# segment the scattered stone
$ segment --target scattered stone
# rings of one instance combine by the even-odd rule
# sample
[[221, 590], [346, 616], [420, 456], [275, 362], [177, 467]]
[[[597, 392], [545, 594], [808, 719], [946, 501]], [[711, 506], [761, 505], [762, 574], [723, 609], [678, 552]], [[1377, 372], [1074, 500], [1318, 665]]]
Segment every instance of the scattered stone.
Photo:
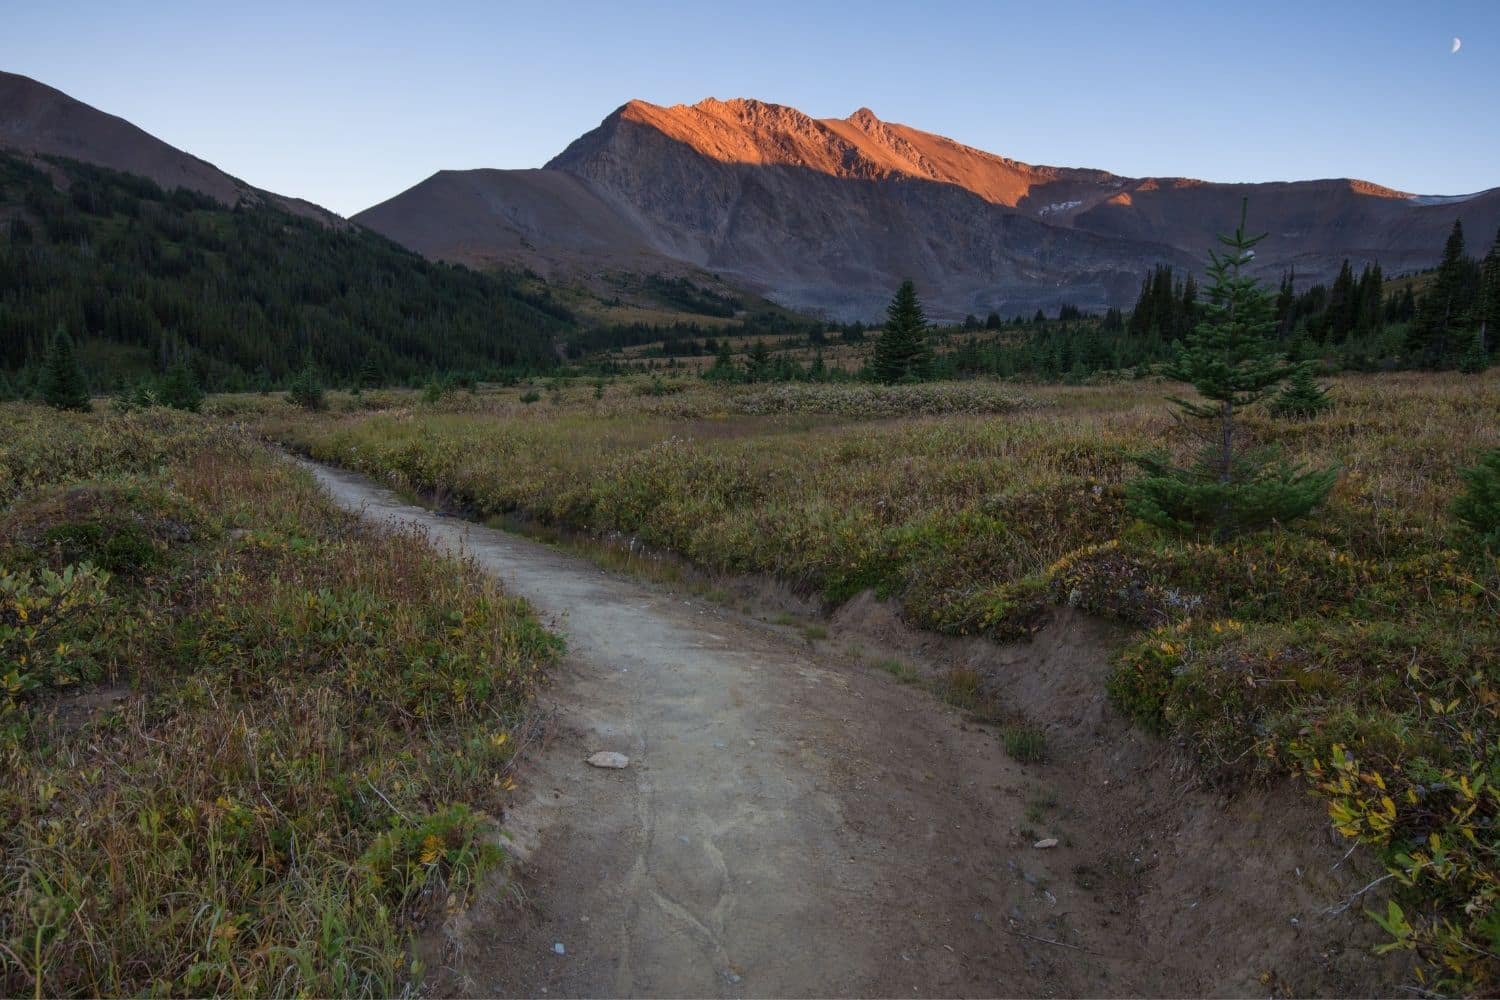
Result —
[[566, 950], [562, 942], [556, 942], [552, 947], [553, 952], [558, 955], [566, 955]]
[[587, 763], [595, 768], [614, 769], [625, 769], [629, 764], [629, 758], [622, 753], [611, 751], [600, 751], [587, 758]]
[[1037, 849], [1048, 849], [1056, 847], [1058, 843], [1058, 839], [1049, 837], [1036, 841], [1033, 846]]

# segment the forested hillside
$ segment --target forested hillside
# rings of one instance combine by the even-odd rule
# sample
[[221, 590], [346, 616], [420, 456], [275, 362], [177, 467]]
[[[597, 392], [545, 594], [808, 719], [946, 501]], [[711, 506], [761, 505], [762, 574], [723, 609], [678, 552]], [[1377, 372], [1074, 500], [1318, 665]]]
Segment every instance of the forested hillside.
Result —
[[202, 194], [179, 189], [167, 192], [148, 179], [73, 161], [0, 155], [0, 377], [12, 388], [27, 388], [54, 332], [63, 327], [80, 346], [93, 390], [105, 391], [186, 360], [206, 387], [233, 389], [280, 383], [309, 363], [335, 379], [373, 370], [385, 381], [455, 371], [483, 372], [551, 364], [553, 342], [573, 327], [569, 311], [503, 277], [430, 262], [359, 226], [331, 227], [266, 206], [225, 208]]

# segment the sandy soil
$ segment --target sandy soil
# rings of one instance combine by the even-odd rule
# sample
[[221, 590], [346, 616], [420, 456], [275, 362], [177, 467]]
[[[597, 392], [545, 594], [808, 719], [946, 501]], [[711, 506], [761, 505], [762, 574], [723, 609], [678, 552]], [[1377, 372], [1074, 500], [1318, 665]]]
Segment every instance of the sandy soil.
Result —
[[[1104, 704], [1102, 679], [1113, 634], [1101, 623], [1063, 613], [1034, 643], [1013, 647], [945, 639], [907, 630], [891, 608], [865, 597], [838, 612], [824, 641], [639, 581], [615, 576], [545, 545], [409, 505], [388, 491], [343, 471], [313, 468], [337, 502], [379, 521], [425, 528], [436, 544], [463, 551], [525, 598], [568, 639], [569, 652], [543, 702], [549, 734], [524, 765], [517, 800], [504, 819], [518, 865], [428, 944], [432, 989], [446, 994], [719, 996], [1240, 995], [1391, 993], [1399, 970], [1370, 958], [1371, 930], [1357, 912], [1327, 913], [1368, 881], [1371, 873], [1326, 836], [1327, 823], [1302, 793], [1287, 784], [1227, 798], [1201, 787], [1170, 749], [1125, 726]], [[1007, 758], [994, 732], [867, 664], [890, 654], [924, 671], [967, 665], [1047, 734], [1051, 760], [1025, 766]], [[629, 755], [625, 771], [598, 770], [583, 761], [600, 749]]]

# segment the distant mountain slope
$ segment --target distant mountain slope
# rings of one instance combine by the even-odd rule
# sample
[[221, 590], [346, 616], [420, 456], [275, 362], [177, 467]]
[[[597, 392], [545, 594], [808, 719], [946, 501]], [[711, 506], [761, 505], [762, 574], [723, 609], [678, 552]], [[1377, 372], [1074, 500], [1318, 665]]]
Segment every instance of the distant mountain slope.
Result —
[[561, 170], [482, 170], [442, 171], [395, 198], [361, 212], [359, 223], [380, 232], [401, 232], [403, 245], [430, 257], [457, 260], [476, 265], [521, 263], [542, 274], [572, 274], [585, 269], [614, 269], [642, 273], [674, 269], [675, 263], [652, 248], [638, 227], [628, 222], [584, 181]]
[[525, 294], [510, 278], [432, 262], [360, 226], [331, 227], [290, 213], [273, 203], [240, 204], [233, 210], [209, 195], [183, 187], [167, 192], [149, 178], [55, 157], [40, 158], [0, 152], [0, 384], [6, 370], [33, 374], [53, 331], [62, 325], [81, 344], [94, 389], [114, 389], [180, 358], [190, 361], [209, 388], [249, 388], [281, 381], [311, 361], [327, 376], [346, 378], [371, 363], [383, 379], [422, 378], [431, 373], [548, 366], [573, 326], [570, 314], [539, 295]]
[[241, 201], [252, 204], [268, 203], [329, 225], [344, 225], [344, 220], [335, 213], [306, 201], [260, 190], [156, 138], [123, 119], [98, 110], [36, 80], [0, 70], [0, 150], [54, 155], [150, 178], [168, 191], [180, 187], [203, 194], [230, 208]]
[[[1389, 274], [1434, 264], [1455, 216], [1485, 235], [1500, 227], [1500, 188], [1461, 198], [1421, 198], [1354, 180], [1236, 185], [1172, 178], [1127, 178], [1096, 170], [1036, 166], [1000, 157], [908, 126], [883, 122], [865, 108], [845, 119], [815, 119], [793, 109], [754, 100], [709, 101], [666, 108], [632, 100], [538, 171], [444, 173], [354, 218], [439, 259], [534, 265], [550, 273], [650, 261], [653, 254], [737, 279], [788, 305], [817, 308], [846, 318], [875, 316], [900, 278], [913, 277], [938, 314], [1027, 311], [1068, 301], [1086, 307], [1128, 304], [1144, 271], [1157, 261], [1198, 268], [1215, 235], [1236, 222], [1240, 199], [1251, 198], [1253, 226], [1270, 234], [1260, 251], [1260, 269], [1268, 278], [1291, 266], [1307, 281], [1330, 279], [1344, 259], [1380, 262]], [[468, 195], [445, 205], [431, 190], [438, 180]], [[541, 181], [549, 173], [567, 174], [580, 184]]]

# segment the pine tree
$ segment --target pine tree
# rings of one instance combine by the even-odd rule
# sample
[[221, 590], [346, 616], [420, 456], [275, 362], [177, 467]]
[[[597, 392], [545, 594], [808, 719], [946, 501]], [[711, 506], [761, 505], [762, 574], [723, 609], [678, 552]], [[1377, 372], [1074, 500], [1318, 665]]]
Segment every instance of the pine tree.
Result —
[[1336, 343], [1344, 342], [1353, 330], [1356, 324], [1358, 312], [1357, 288], [1349, 260], [1345, 259], [1329, 293], [1327, 327], [1329, 339]]
[[827, 369], [821, 350], [815, 354], [815, 358], [807, 373], [808, 379], [814, 382], [822, 382], [827, 381]]
[[1486, 355], [1500, 343], [1500, 231], [1496, 237], [1482, 264], [1479, 299], [1476, 310], [1479, 327], [1479, 342]]
[[1383, 324], [1383, 275], [1379, 264], [1367, 265], [1362, 272], [1357, 291], [1358, 311], [1355, 332], [1360, 337], [1367, 337], [1379, 332]]
[[1500, 448], [1486, 453], [1477, 465], [1460, 473], [1465, 485], [1464, 491], [1453, 502], [1453, 514], [1462, 523], [1464, 532], [1478, 548], [1500, 555]]
[[1456, 220], [1446, 243], [1442, 260], [1431, 288], [1422, 298], [1407, 338], [1407, 349], [1425, 364], [1437, 367], [1449, 359], [1452, 336], [1466, 321], [1470, 305], [1468, 272], [1473, 267], [1466, 255], [1461, 220]]
[[1182, 531], [1208, 530], [1215, 540], [1303, 515], [1323, 502], [1336, 479], [1335, 470], [1304, 471], [1263, 452], [1250, 452], [1238, 441], [1237, 413], [1262, 401], [1296, 369], [1275, 353], [1270, 338], [1276, 327], [1274, 302], [1270, 293], [1244, 271], [1263, 236], [1250, 237], [1245, 230], [1246, 205], [1235, 234], [1218, 238], [1226, 251], [1210, 251], [1208, 301], [1201, 321], [1163, 373], [1192, 385], [1205, 402], [1173, 398], [1183, 417], [1205, 424], [1203, 453], [1194, 465], [1179, 468], [1157, 453], [1138, 459], [1146, 475], [1129, 485], [1128, 504], [1131, 512], [1153, 524]]
[[912, 281], [906, 280], [901, 285], [887, 308], [887, 319], [876, 342], [871, 367], [876, 380], [886, 384], [924, 379], [930, 376], [934, 356], [927, 341], [927, 322]]
[[324, 389], [312, 364], [307, 364], [293, 380], [289, 388], [288, 399], [295, 404], [309, 410], [321, 410], [324, 406]]
[[763, 341], [757, 340], [752, 346], [748, 353], [747, 362], [748, 376], [751, 381], [763, 381], [769, 378], [771, 365], [771, 352]]
[[1480, 374], [1488, 368], [1489, 358], [1485, 345], [1485, 337], [1482, 329], [1475, 331], [1468, 347], [1460, 357], [1458, 363], [1459, 371], [1465, 374]]
[[192, 412], [197, 412], [201, 406], [204, 396], [190, 367], [179, 360], [158, 383], [156, 396], [161, 405]]
[[1332, 407], [1333, 402], [1327, 389], [1318, 383], [1314, 374], [1314, 364], [1305, 363], [1298, 366], [1277, 394], [1268, 404], [1268, 410], [1275, 416], [1296, 419], [1307, 419]]
[[1295, 271], [1284, 272], [1280, 285], [1276, 301], [1277, 333], [1279, 338], [1286, 339], [1292, 334], [1296, 317]]
[[356, 373], [355, 384], [356, 392], [369, 388], [375, 388], [380, 384], [381, 378], [379, 368], [372, 354], [367, 354]]
[[48, 405], [61, 410], [87, 411], [91, 409], [90, 397], [85, 376], [75, 355], [72, 342], [65, 329], [59, 325], [45, 356], [40, 383], [40, 390], [43, 401]]
[[740, 376], [735, 366], [730, 345], [727, 339], [719, 347], [714, 363], [704, 374], [705, 378], [716, 381], [726, 382], [735, 380]]

